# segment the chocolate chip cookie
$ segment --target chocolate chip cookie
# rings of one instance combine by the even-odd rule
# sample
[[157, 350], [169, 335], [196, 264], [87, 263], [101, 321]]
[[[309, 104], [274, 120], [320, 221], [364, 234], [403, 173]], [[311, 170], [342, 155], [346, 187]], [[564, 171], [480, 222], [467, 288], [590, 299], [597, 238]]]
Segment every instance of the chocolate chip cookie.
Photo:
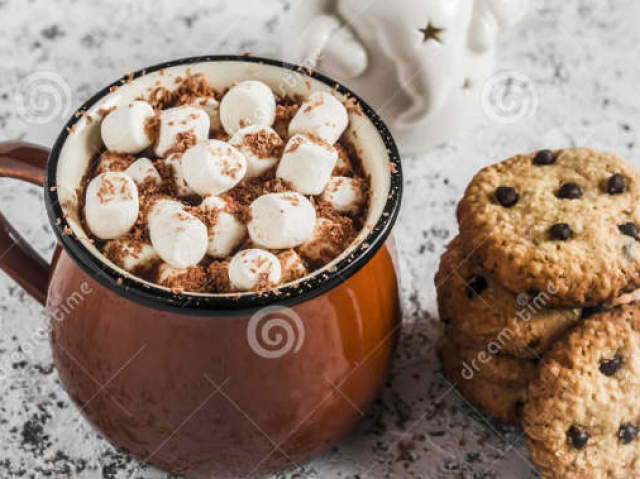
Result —
[[552, 293], [551, 301], [555, 304], [569, 306], [594, 306], [640, 286], [640, 246], [638, 228], [640, 224], [640, 172], [630, 163], [611, 153], [599, 152], [585, 148], [572, 148], [558, 151], [543, 150], [535, 153], [518, 155], [500, 163], [484, 168], [472, 180], [458, 206], [457, 212], [461, 236], [468, 251], [477, 251], [483, 266], [511, 291], [544, 291]]
[[510, 387], [527, 386], [536, 373], [538, 360], [520, 358], [504, 355], [487, 347], [462, 345], [456, 341], [456, 332], [448, 328], [439, 343], [439, 350], [441, 355], [446, 355], [452, 363], [457, 363], [460, 368], [460, 375], [467, 379], [474, 375], [486, 381]]
[[640, 367], [640, 304], [632, 303], [595, 316], [577, 327], [565, 338], [557, 342], [545, 356], [537, 376], [530, 385], [529, 400], [524, 409], [524, 424], [532, 459], [539, 467], [543, 478], [623, 478], [640, 477]]
[[440, 266], [435, 278], [441, 319], [448, 321], [456, 332], [455, 336], [458, 342], [470, 345], [485, 345], [506, 354], [532, 358], [539, 357], [555, 339], [581, 319], [581, 308], [550, 308], [551, 301], [550, 294], [542, 292], [531, 295], [521, 293], [517, 295], [505, 288], [485, 269], [476, 262], [476, 256], [465, 256], [462, 237], [458, 236], [450, 244], [441, 258]]
[[460, 356], [454, 354], [455, 348], [445, 335], [439, 343], [438, 354], [442, 362], [445, 374], [451, 382], [468, 402], [490, 417], [506, 424], [521, 425], [522, 409], [527, 397], [527, 385], [507, 385], [490, 381], [478, 374], [469, 374], [464, 372]]

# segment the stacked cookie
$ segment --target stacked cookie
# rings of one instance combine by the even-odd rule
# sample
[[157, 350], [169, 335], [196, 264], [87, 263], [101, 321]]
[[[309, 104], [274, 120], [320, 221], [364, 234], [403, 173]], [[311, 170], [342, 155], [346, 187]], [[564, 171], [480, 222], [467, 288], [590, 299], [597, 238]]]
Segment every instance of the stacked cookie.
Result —
[[529, 397], [524, 409], [523, 421], [532, 460], [539, 467], [542, 478], [564, 479], [603, 478], [636, 478], [640, 477], [640, 378], [640, 309], [637, 304], [628, 304], [594, 316], [586, 320], [557, 342], [545, 356], [529, 388]]
[[573, 148], [560, 151], [546, 150], [514, 157], [483, 169], [472, 179], [457, 210], [460, 233], [448, 246], [435, 279], [441, 320], [446, 323], [446, 330], [439, 349], [446, 373], [464, 395], [487, 414], [505, 423], [520, 424], [530, 385], [539, 374], [539, 361], [554, 343], [589, 316], [597, 315], [634, 298], [629, 293], [640, 286], [640, 246], [637, 226], [640, 222], [640, 172], [628, 162], [614, 155], [583, 148]]
[[527, 388], [536, 371], [538, 361], [544, 351], [566, 330], [577, 323], [583, 314], [581, 308], [549, 308], [550, 299], [547, 293], [528, 294], [524, 292], [517, 294], [507, 289], [486, 269], [481, 265], [477, 254], [467, 255], [462, 237], [458, 236], [449, 245], [441, 260], [440, 267], [435, 279], [438, 295], [440, 318], [446, 324], [445, 333], [440, 343], [439, 352], [447, 375], [469, 401], [481, 408], [486, 414], [504, 423], [519, 425], [523, 406], [527, 396]]

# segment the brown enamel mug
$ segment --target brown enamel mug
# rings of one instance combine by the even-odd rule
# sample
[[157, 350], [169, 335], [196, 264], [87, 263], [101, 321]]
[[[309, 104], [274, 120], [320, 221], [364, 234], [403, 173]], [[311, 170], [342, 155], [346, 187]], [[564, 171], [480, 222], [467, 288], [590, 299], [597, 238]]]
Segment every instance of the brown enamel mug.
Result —
[[[118, 448], [155, 467], [191, 477], [256, 477], [300, 465], [328, 448], [351, 429], [376, 396], [388, 372], [400, 323], [397, 277], [389, 235], [400, 206], [402, 178], [398, 153], [388, 130], [376, 114], [352, 92], [321, 75], [290, 64], [253, 57], [217, 56], [185, 59], [151, 67], [104, 89], [85, 103], [61, 133], [51, 151], [23, 143], [0, 143], [0, 176], [16, 178], [43, 186], [48, 216], [59, 241], [51, 266], [45, 263], [0, 214], [0, 267], [47, 308], [50, 321], [50, 338], [56, 367], [66, 390], [91, 424]], [[127, 103], [157, 84], [169, 87], [188, 70], [204, 73], [213, 86], [221, 89], [236, 81], [255, 79], [265, 82], [278, 94], [306, 94], [321, 89], [357, 99], [362, 113], [350, 112], [349, 140], [355, 145], [372, 186], [366, 226], [355, 243], [330, 264], [293, 284], [265, 294], [179, 294], [136, 278], [101, 256], [80, 227], [78, 189], [94, 153], [100, 150], [100, 110]]]

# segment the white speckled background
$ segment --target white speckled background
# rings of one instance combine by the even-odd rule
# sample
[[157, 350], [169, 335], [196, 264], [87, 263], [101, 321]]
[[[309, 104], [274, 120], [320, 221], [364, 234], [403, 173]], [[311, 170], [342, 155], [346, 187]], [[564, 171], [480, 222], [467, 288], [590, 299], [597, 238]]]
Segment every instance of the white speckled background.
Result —
[[[442, 378], [433, 351], [437, 328], [433, 276], [440, 252], [455, 233], [454, 207], [468, 180], [479, 167], [516, 153], [544, 147], [583, 145], [614, 150], [638, 162], [636, 143], [640, 117], [640, 27], [640, 3], [634, 0], [534, 0], [534, 9], [518, 28], [502, 38], [498, 68], [515, 71], [531, 79], [538, 106], [531, 115], [508, 125], [488, 119], [471, 133], [426, 155], [403, 158], [406, 177], [404, 205], [395, 233], [400, 249], [406, 325], [399, 348], [393, 374], [381, 398], [353, 434], [327, 455], [299, 470], [279, 477], [294, 478], [534, 478], [521, 431], [498, 428], [473, 411]], [[182, 2], [166, 0], [0, 0], [0, 140], [22, 139], [50, 146], [65, 120], [61, 115], [39, 126], [23, 121], [16, 110], [16, 96], [28, 76], [39, 71], [55, 71], [69, 85], [73, 109], [92, 93], [124, 73], [170, 59], [200, 54], [249, 52], [277, 58], [283, 14], [289, 9], [288, 0], [194, 0]], [[91, 430], [67, 398], [54, 371], [47, 342], [45, 317], [40, 307], [0, 272], [0, 478], [163, 478], [168, 477], [120, 454]], [[0, 179], [0, 209], [43, 255], [51, 255], [54, 244], [38, 188]]]

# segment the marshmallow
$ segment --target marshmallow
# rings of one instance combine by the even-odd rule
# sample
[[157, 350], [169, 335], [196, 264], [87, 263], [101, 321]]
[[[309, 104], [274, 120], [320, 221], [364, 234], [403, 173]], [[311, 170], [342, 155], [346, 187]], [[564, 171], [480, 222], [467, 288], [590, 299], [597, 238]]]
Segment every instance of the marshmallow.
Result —
[[151, 245], [142, 241], [124, 238], [110, 241], [106, 243], [103, 251], [104, 255], [120, 267], [130, 272], [139, 271], [148, 269], [154, 264], [160, 261], [160, 258]]
[[280, 262], [282, 270], [282, 282], [287, 283], [298, 279], [308, 274], [308, 271], [301, 257], [293, 249], [289, 249], [278, 254], [277, 256]]
[[191, 195], [195, 193], [188, 185], [184, 177], [182, 166], [182, 153], [176, 153], [171, 155], [167, 158], [161, 161], [169, 165], [172, 169], [173, 173], [173, 177], [176, 188], [176, 192], [178, 196], [186, 196]]
[[155, 148], [156, 155], [163, 157], [177, 147], [179, 142], [186, 137], [193, 136], [194, 144], [206, 140], [208, 137], [210, 126], [210, 122], [208, 114], [202, 109], [187, 105], [177, 107], [163, 110], [160, 115], [160, 124], [158, 138]]
[[331, 145], [304, 135], [295, 135], [288, 142], [276, 172], [276, 176], [290, 182], [296, 190], [304, 194], [317, 195], [323, 191], [337, 162], [338, 153]]
[[329, 262], [341, 253], [343, 249], [343, 245], [335, 238], [339, 225], [326, 218], [318, 218], [315, 228], [311, 237], [298, 248], [299, 254], [310, 262], [325, 264]]
[[104, 143], [109, 150], [114, 152], [135, 154], [140, 152], [151, 145], [153, 140], [148, 134], [147, 129], [147, 121], [153, 117], [155, 113], [152, 107], [149, 103], [142, 101], [134, 101], [131, 104], [119, 107], [109, 113], [103, 120], [101, 126], [101, 135]]
[[246, 172], [246, 160], [242, 154], [228, 143], [217, 140], [209, 140], [193, 146], [183, 153], [182, 160], [182, 170], [185, 179], [190, 188], [200, 195], [218, 195], [234, 187], [244, 176]]
[[248, 291], [269, 286], [274, 286], [280, 283], [282, 275], [281, 266], [277, 257], [273, 254], [267, 251], [260, 249], [246, 249], [236, 254], [229, 263], [228, 269], [229, 277], [231, 284], [235, 289], [243, 291]]
[[335, 210], [342, 213], [356, 214], [360, 209], [365, 200], [364, 187], [363, 181], [359, 178], [335, 176], [330, 178], [321, 197], [322, 200], [327, 202], [332, 205]]
[[143, 157], [133, 162], [124, 172], [126, 174], [134, 180], [137, 185], [141, 185], [151, 179], [155, 184], [159, 184], [162, 182], [162, 178], [150, 159]]
[[101, 155], [98, 161], [98, 164], [95, 170], [96, 174], [112, 171], [114, 172], [125, 171], [135, 159], [135, 157], [130, 155], [116, 153], [109, 151], [104, 151]]
[[201, 108], [206, 112], [209, 117], [210, 121], [210, 130], [213, 131], [217, 130], [221, 127], [220, 118], [220, 104], [215, 98], [211, 97], [199, 97], [192, 100], [191, 103], [192, 106]]
[[151, 243], [158, 254], [165, 262], [176, 268], [183, 269], [189, 266], [197, 264], [204, 257], [207, 247], [207, 228], [200, 220], [193, 215], [185, 211], [182, 204], [174, 200], [161, 199], [156, 202], [151, 209], [147, 218]]
[[98, 175], [90, 182], [86, 190], [85, 207], [85, 218], [90, 231], [97, 237], [101, 239], [112, 239], [117, 238], [127, 233], [137, 220], [139, 210], [138, 193], [137, 187], [131, 178], [122, 172], [106, 172]]
[[307, 198], [298, 193], [290, 192], [286, 193], [271, 193], [260, 196], [250, 206], [251, 220], [248, 224], [248, 229], [251, 240], [257, 245], [270, 249], [284, 249], [294, 247], [304, 242], [313, 232], [316, 220], [315, 208]]
[[237, 248], [242, 244], [247, 235], [247, 227], [233, 215], [225, 211], [227, 208], [227, 203], [221, 198], [214, 196], [207, 196], [200, 205], [199, 209], [205, 213], [213, 213], [212, 220], [208, 226], [208, 239], [207, 254], [213, 257], [220, 258], [224, 258], [228, 256]]
[[276, 104], [274, 95], [270, 88], [262, 82], [256, 81], [244, 81], [231, 88], [222, 99], [220, 103], [220, 118], [222, 125], [227, 133], [231, 135], [235, 134], [239, 129], [251, 125], [271, 126], [275, 119]]
[[320, 91], [311, 94], [305, 102], [301, 106], [289, 124], [289, 135], [292, 136], [297, 133], [314, 135], [324, 140], [333, 145], [340, 137], [348, 125], [348, 115], [346, 109], [342, 103], [330, 93]]
[[251, 125], [237, 131], [228, 142], [238, 149], [245, 157], [247, 161], [247, 165], [246, 178], [259, 177], [275, 166], [279, 159], [278, 152], [283, 144], [282, 140], [276, 131], [269, 127], [257, 125]]

